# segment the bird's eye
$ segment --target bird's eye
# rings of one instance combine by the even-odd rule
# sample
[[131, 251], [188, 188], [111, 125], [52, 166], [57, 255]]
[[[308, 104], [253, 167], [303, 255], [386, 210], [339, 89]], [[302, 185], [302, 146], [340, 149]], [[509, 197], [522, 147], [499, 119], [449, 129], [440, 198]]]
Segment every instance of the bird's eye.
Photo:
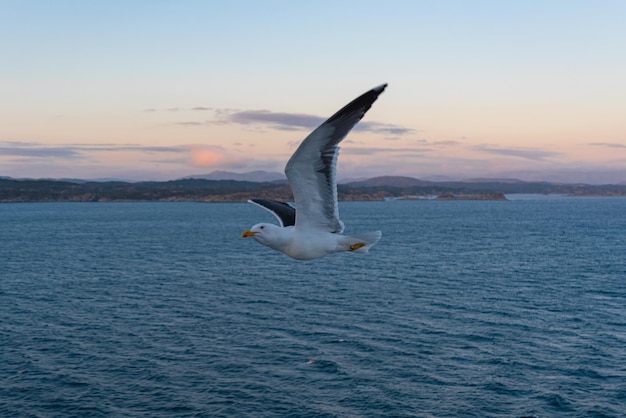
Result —
[[265, 227], [264, 226], [260, 226], [260, 229], [264, 229]]

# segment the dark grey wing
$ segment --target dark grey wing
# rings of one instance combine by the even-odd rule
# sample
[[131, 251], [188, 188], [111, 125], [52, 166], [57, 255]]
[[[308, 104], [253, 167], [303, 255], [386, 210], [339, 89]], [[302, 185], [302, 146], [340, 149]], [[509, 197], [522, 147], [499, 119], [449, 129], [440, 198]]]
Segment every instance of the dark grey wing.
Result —
[[370, 108], [374, 102], [385, 89], [387, 85], [383, 84], [367, 92], [351, 102], [328, 119], [305, 138], [286, 165], [285, 172], [290, 183], [298, 211], [297, 228], [311, 228], [340, 234], [343, 230], [343, 224], [339, 218], [337, 202], [336, 169], [336, 163], [339, 149], [338, 145]]
[[279, 221], [282, 227], [295, 226], [296, 213], [296, 209], [288, 204], [288, 203], [265, 199], [251, 199], [247, 201], [270, 211]]

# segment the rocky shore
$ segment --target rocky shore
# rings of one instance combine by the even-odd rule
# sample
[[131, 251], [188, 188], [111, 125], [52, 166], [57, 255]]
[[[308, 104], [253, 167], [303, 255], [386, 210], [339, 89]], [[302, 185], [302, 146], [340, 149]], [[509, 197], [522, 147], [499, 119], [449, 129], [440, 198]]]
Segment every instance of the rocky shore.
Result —
[[471, 195], [461, 194], [445, 193], [438, 196], [435, 200], [497, 200], [504, 201], [508, 200], [504, 194], [505, 193], [489, 193], [473, 194]]
[[[244, 202], [251, 198], [262, 198], [283, 201], [293, 201], [291, 190], [286, 182], [259, 182], [228, 180], [185, 179], [160, 182], [133, 182], [113, 181], [99, 182], [91, 181], [21, 180], [0, 177], [0, 202], [116, 202], [139, 201], [183, 201], [206, 202]], [[626, 185], [595, 185], [510, 182], [424, 182], [413, 179], [413, 183], [405, 181], [401, 178], [383, 178], [386, 182], [373, 181], [350, 183], [338, 185], [338, 200], [343, 201], [422, 200], [429, 200], [436, 196], [435, 200], [507, 200], [505, 194], [527, 193], [534, 194], [557, 194], [573, 196], [626, 196]]]

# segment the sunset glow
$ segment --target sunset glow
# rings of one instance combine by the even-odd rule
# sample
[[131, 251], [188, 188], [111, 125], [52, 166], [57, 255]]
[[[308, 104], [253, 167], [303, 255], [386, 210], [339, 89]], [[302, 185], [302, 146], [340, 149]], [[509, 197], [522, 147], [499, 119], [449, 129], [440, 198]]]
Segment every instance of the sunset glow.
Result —
[[228, 2], [134, 2], [10, 1], [0, 3], [0, 29], [3, 64], [0, 70], [0, 176], [43, 178], [115, 178], [135, 180], [166, 180], [218, 170], [241, 172], [260, 170], [280, 172], [300, 141], [325, 118], [368, 89], [386, 82], [389, 88], [343, 144], [338, 169], [340, 179], [392, 175], [434, 178], [508, 177], [579, 181], [587, 175], [595, 182], [626, 182], [626, 25], [626, 3], [621, 1], [556, 1], [546, 2], [446, 1], [328, 2], [250, 1]]

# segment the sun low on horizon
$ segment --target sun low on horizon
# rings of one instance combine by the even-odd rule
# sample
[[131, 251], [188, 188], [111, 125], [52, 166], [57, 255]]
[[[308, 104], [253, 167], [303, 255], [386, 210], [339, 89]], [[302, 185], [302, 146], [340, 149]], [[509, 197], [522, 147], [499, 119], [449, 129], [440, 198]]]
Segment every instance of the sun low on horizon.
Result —
[[242, 173], [257, 170], [281, 172], [290, 155], [307, 134], [346, 103], [378, 84], [389, 83], [387, 90], [343, 143], [337, 169], [340, 178], [360, 178], [384, 175], [403, 175], [422, 178], [508, 177], [614, 183], [626, 181], [626, 78], [626, 28], [623, 24], [626, 3], [619, 1], [530, 2], [460, 1], [317, 2], [313, 4], [283, 1], [257, 2], [82, 2], [8, 1], [0, 3], [0, 45], [4, 57], [0, 75], [0, 176], [23, 178], [116, 178], [138, 180], [167, 180], [219, 170]]

